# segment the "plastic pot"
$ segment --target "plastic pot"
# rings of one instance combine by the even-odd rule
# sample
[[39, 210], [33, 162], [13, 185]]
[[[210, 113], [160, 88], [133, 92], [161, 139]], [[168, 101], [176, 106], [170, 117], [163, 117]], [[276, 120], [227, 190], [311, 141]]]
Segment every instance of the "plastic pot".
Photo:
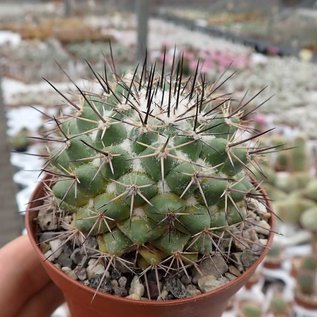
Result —
[[[263, 260], [269, 248], [265, 248], [263, 253], [242, 275], [222, 286], [209, 292], [189, 298], [163, 301], [158, 301], [142, 300], [138, 301], [104, 293], [98, 292], [94, 299], [95, 290], [87, 287], [69, 277], [51, 263], [47, 261], [38, 246], [36, 238], [36, 227], [33, 220], [38, 214], [31, 209], [43, 203], [41, 199], [44, 195], [43, 182], [38, 184], [32, 196], [26, 214], [26, 226], [30, 240], [33, 246], [42, 262], [44, 268], [52, 280], [62, 291], [69, 308], [72, 317], [134, 317], [183, 317], [187, 316], [194, 317], [220, 317], [225, 309], [231, 297], [244, 285], [254, 272], [257, 267]], [[268, 238], [268, 247], [272, 245], [273, 233], [271, 232]], [[270, 222], [271, 227], [274, 229], [275, 225], [275, 219], [272, 215]], [[270, 203], [267, 199], [266, 203], [271, 207]]]

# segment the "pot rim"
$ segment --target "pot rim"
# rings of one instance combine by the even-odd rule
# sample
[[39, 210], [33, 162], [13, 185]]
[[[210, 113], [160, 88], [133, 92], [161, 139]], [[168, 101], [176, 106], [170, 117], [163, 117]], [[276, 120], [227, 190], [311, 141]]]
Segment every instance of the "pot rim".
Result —
[[[97, 296], [103, 298], [110, 299], [118, 302], [119, 305], [121, 302], [144, 306], [144, 305], [151, 306], [164, 306], [186, 304], [193, 302], [201, 301], [217, 293], [222, 293], [226, 291], [226, 289], [239, 284], [241, 280], [247, 278], [246, 276], [251, 275], [262, 262], [273, 242], [274, 232], [276, 225], [276, 218], [272, 210], [272, 205], [266, 193], [261, 186], [258, 186], [259, 190], [263, 195], [265, 201], [268, 207], [268, 211], [271, 215], [269, 222], [271, 227], [267, 243], [262, 253], [253, 264], [249, 267], [238, 277], [231, 281], [208, 292], [190, 297], [179, 299], [157, 301], [159, 300], [136, 300], [118, 296], [98, 291]], [[35, 239], [35, 229], [30, 214], [37, 211], [30, 210], [32, 204], [40, 202], [39, 195], [43, 189], [43, 184], [45, 181], [45, 177], [41, 180], [40, 180], [32, 194], [25, 213], [25, 223], [28, 235], [29, 238], [33, 247], [43, 263], [65, 280], [74, 285], [91, 294], [91, 298], [93, 298], [96, 292], [93, 288], [88, 287], [77, 281], [72, 279], [50, 262], [45, 257], [41, 250], [39, 249], [38, 244]]]

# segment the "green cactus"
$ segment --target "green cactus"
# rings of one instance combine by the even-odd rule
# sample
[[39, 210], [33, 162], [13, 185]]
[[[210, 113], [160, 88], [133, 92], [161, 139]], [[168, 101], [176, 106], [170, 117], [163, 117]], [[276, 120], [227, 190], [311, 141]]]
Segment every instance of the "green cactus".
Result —
[[242, 313], [241, 317], [260, 317], [262, 316], [262, 312], [260, 307], [258, 305], [251, 303], [247, 303], [249, 304], [244, 304], [241, 309], [241, 313]]
[[291, 171], [296, 172], [302, 172], [309, 171], [310, 164], [309, 159], [309, 155], [307, 145], [307, 138], [304, 136], [297, 136], [293, 142], [294, 147], [291, 151]]
[[315, 201], [317, 201], [317, 180], [313, 179], [308, 183], [303, 192], [303, 195], [306, 197]]
[[272, 298], [270, 305], [270, 310], [274, 315], [278, 316], [282, 315], [283, 317], [285, 313], [286, 317], [289, 312], [289, 305], [285, 299], [277, 294], [274, 294], [274, 295]]
[[[264, 200], [261, 193], [250, 178], [252, 166], [256, 166], [257, 147], [248, 135], [243, 120], [243, 107], [237, 110], [231, 108], [230, 100], [214, 107], [213, 102], [214, 86], [197, 76], [188, 81], [182, 78], [180, 67], [177, 73], [156, 73], [153, 65], [150, 71], [135, 72], [133, 76], [115, 77], [114, 81], [95, 73], [103, 91], [100, 95], [80, 92], [82, 100], [80, 105], [75, 105], [71, 115], [57, 119], [56, 146], [49, 150], [50, 158], [45, 168], [53, 182], [49, 194], [57, 202], [58, 210], [71, 217], [71, 227], [85, 236], [97, 236], [98, 252], [111, 259], [109, 263], [114, 263], [113, 258], [127, 265], [126, 255], [136, 260], [132, 263], [133, 272], [137, 272], [165, 267], [165, 274], [174, 274], [176, 269], [186, 271], [186, 267], [195, 266], [205, 257], [219, 251], [220, 239], [234, 240], [237, 234], [237, 227], [243, 223], [251, 211], [255, 213], [256, 200]], [[230, 250], [223, 249], [224, 257], [230, 259]], [[263, 156], [263, 149], [258, 152]]]
[[309, 255], [311, 256], [306, 256], [303, 260], [301, 267], [301, 269], [308, 270], [308, 271], [317, 272], [317, 257], [313, 255]]
[[304, 294], [309, 295], [315, 294], [316, 290], [316, 276], [315, 272], [308, 271], [302, 270], [304, 271], [300, 271], [297, 277], [297, 287], [300, 292]]
[[279, 245], [273, 245], [268, 252], [267, 257], [272, 258], [280, 258], [283, 253], [283, 247]]
[[301, 224], [305, 229], [310, 231], [315, 234], [317, 233], [317, 208], [316, 206], [308, 209], [301, 215], [300, 222]]
[[[298, 224], [302, 215], [306, 210], [311, 208], [315, 206], [315, 203], [312, 201], [304, 198], [291, 196], [293, 197], [281, 197], [281, 201], [273, 202], [273, 206], [275, 211], [282, 220], [283, 221], [290, 224]], [[269, 197], [274, 197], [274, 195], [273, 195]]]

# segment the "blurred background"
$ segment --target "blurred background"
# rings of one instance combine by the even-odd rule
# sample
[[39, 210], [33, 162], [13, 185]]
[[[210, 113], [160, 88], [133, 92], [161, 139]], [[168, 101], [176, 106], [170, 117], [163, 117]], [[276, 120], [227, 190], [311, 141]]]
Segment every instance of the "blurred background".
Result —
[[[45, 144], [30, 136], [40, 136], [47, 123], [47, 114], [58, 114], [64, 101], [42, 78], [50, 81], [71, 99], [74, 89], [60, 67], [81, 87], [87, 90], [95, 84], [86, 60], [98, 71], [102, 71], [104, 62], [114, 60], [117, 73], [124, 73], [131, 70], [136, 63], [144, 58], [146, 47], [148, 59], [160, 63], [165, 49], [167, 62], [172, 60], [174, 50], [184, 53], [184, 68], [188, 74], [195, 71], [197, 59], [201, 61], [201, 71], [209, 81], [215, 81], [224, 71], [228, 75], [237, 72], [220, 90], [224, 92], [234, 92], [238, 97], [250, 99], [250, 108], [263, 104], [252, 118], [257, 130], [262, 131], [275, 127], [273, 131], [262, 140], [267, 146], [282, 147], [287, 143], [288, 151], [273, 151], [263, 163], [263, 171], [266, 177], [262, 182], [273, 202], [274, 209], [280, 218], [274, 245], [264, 263], [245, 288], [233, 298], [224, 316], [252, 317], [271, 316], [288, 317], [293, 316], [304, 317], [317, 316], [317, 284], [316, 280], [317, 264], [317, 170], [317, 1], [309, 0], [191, 0], [104, 0], [6, 1], [0, 0], [0, 243], [0, 247], [24, 231], [23, 216], [26, 205], [39, 177], [39, 170], [43, 162], [36, 154], [40, 154]], [[304, 291], [311, 303], [310, 307], [294, 299], [297, 290]], [[54, 313], [54, 317], [66, 317], [66, 310], [63, 306]], [[258, 97], [251, 98], [261, 91]]]

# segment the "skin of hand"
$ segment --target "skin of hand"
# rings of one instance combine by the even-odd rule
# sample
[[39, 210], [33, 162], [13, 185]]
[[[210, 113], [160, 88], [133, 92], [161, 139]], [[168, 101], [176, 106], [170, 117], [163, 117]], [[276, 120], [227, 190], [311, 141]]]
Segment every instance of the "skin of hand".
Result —
[[0, 317], [50, 317], [56, 308], [64, 302], [63, 296], [61, 292], [50, 280], [47, 274], [41, 265], [40, 261], [26, 236], [21, 236], [6, 245], [0, 249]]

